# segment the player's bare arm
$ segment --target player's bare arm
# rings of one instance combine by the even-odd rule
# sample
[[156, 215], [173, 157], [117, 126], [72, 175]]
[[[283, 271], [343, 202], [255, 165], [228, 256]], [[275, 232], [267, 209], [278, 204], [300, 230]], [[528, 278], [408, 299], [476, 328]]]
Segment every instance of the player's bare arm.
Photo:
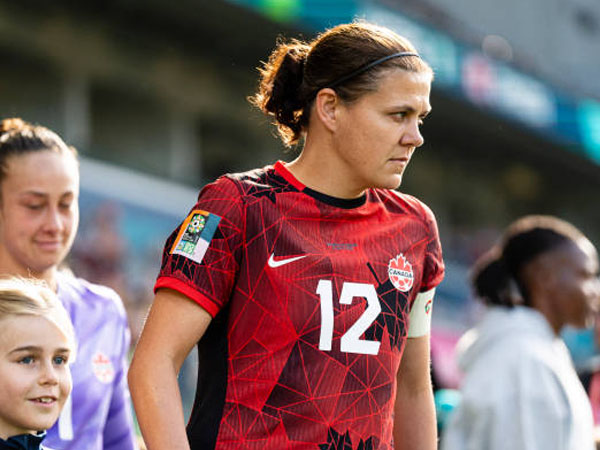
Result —
[[185, 431], [185, 424], [180, 392], [177, 381], [177, 375], [187, 355], [203, 335], [212, 318], [203, 308], [182, 294], [169, 289], [161, 289], [157, 293], [136, 349], [129, 373], [129, 381], [131, 393], [137, 416], [144, 439], [149, 450], [169, 449], [174, 450], [190, 450]]
[[435, 450], [437, 446], [437, 434], [436, 419], [430, 372], [430, 337], [428, 333], [422, 337], [408, 338], [397, 376], [397, 392], [394, 411], [394, 442], [395, 450]]

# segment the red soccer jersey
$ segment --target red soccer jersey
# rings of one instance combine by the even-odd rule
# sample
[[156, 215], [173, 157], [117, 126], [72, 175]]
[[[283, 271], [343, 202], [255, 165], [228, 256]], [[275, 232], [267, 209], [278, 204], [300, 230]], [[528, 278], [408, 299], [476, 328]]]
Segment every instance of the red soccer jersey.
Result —
[[430, 210], [415, 198], [389, 190], [369, 189], [363, 197], [349, 200], [330, 197], [305, 187], [280, 163], [262, 169], [223, 177], [203, 188], [197, 204], [181, 226], [167, 240], [156, 288], [168, 287], [185, 294], [209, 312], [214, 319], [198, 345], [200, 360], [197, 393], [187, 432], [192, 449], [250, 449], [271, 450], [294, 449], [392, 449], [393, 413], [397, 372], [406, 340], [410, 308], [417, 294], [431, 289], [441, 282], [444, 270], [436, 222]]

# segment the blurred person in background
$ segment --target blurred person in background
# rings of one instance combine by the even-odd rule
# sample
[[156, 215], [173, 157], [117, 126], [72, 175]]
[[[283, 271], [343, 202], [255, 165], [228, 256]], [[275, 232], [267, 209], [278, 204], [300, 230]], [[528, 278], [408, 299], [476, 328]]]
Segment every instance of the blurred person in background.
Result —
[[[273, 118], [285, 145], [304, 144], [296, 160], [238, 174], [229, 174], [204, 187], [194, 208], [166, 242], [154, 303], [134, 355], [129, 376], [135, 408], [145, 441], [150, 449], [318, 449], [331, 448], [397, 450], [405, 449], [434, 450], [437, 444], [436, 422], [430, 375], [429, 337], [432, 298], [444, 272], [436, 221], [430, 209], [412, 196], [394, 192], [415, 149], [424, 143], [419, 128], [431, 108], [429, 100], [433, 73], [410, 42], [388, 29], [361, 21], [328, 29], [311, 42], [280, 41], [262, 69], [259, 90], [250, 101]], [[176, 377], [183, 361], [197, 343], [200, 360], [196, 400], [186, 432]]]
[[78, 226], [79, 167], [76, 152], [51, 130], [14, 118], [2, 120], [0, 127], [0, 274], [28, 276], [43, 280], [55, 291], [72, 319], [78, 344], [78, 355], [72, 366], [73, 390], [56, 425], [49, 430], [46, 444], [56, 450], [127, 450], [135, 448], [132, 416], [128, 388], [126, 383], [127, 357], [130, 339], [125, 312], [120, 298], [114, 291], [106, 287], [92, 284], [59, 270], [72, 245]]
[[76, 266], [79, 275], [98, 284], [108, 286], [115, 290], [127, 305], [129, 295], [128, 282], [125, 270], [126, 266], [127, 246], [122, 233], [119, 229], [120, 211], [119, 206], [114, 201], [104, 201], [98, 203], [91, 212], [85, 224], [81, 223], [77, 240], [70, 254], [69, 260]]
[[72, 380], [69, 368], [70, 361], [75, 355], [75, 336], [70, 318], [53, 291], [41, 281], [12, 277], [0, 280], [0, 450], [39, 450], [48, 429], [56, 422], [72, 388]]
[[590, 450], [594, 448], [593, 420], [589, 401], [578, 377], [567, 349], [560, 337], [561, 330], [567, 324], [577, 327], [589, 325], [600, 297], [598, 256], [595, 247], [582, 233], [569, 223], [551, 216], [527, 216], [516, 221], [506, 230], [500, 242], [477, 262], [474, 269], [473, 284], [476, 294], [488, 307], [482, 321], [462, 338], [457, 348], [459, 364], [464, 373], [459, 406], [453, 411], [443, 435], [442, 450]]
[[[586, 377], [582, 380], [587, 388], [588, 393], [591, 402], [595, 425], [597, 429], [597, 435], [600, 439], [600, 365], [598, 361], [598, 356], [596, 356], [594, 365], [590, 368], [590, 372], [586, 373]], [[593, 330], [594, 334], [594, 339], [596, 348], [600, 348], [600, 314], [596, 314], [594, 322], [594, 326]]]

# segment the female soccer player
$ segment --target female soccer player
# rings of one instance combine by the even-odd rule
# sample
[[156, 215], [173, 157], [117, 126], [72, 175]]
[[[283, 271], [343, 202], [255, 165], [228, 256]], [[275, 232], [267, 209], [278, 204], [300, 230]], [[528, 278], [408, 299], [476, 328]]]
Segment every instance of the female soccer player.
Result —
[[72, 366], [73, 391], [56, 426], [49, 430], [46, 445], [55, 449], [125, 450], [135, 448], [133, 428], [126, 377], [126, 358], [130, 339], [122, 301], [114, 291], [61, 273], [58, 267], [70, 250], [78, 225], [79, 168], [75, 151], [66, 145], [58, 135], [44, 127], [32, 125], [19, 119], [5, 119], [0, 124], [0, 274], [31, 276], [45, 281], [56, 293], [72, 319], [78, 342], [78, 355]]
[[[414, 150], [424, 143], [418, 127], [431, 108], [429, 100], [432, 71], [408, 41], [388, 29], [362, 22], [336, 26], [309, 43], [294, 41], [279, 44], [262, 70], [260, 87], [252, 102], [273, 117], [285, 144], [304, 143], [297, 160], [239, 174], [229, 174], [206, 186], [189, 215], [167, 240], [155, 300], [133, 360], [129, 378], [136, 410], [148, 448], [190, 449], [408, 449], [431, 450], [436, 449], [436, 425], [429, 369], [429, 320], [434, 289], [444, 275], [436, 222], [429, 208], [413, 197], [395, 192]], [[200, 360], [196, 400], [186, 434], [176, 377], [183, 360], [197, 342]]]
[[475, 267], [473, 284], [478, 295], [489, 307], [481, 323], [459, 341], [459, 364], [466, 373], [461, 387], [462, 399], [446, 427], [442, 444], [443, 450], [489, 449], [542, 450], [594, 450], [593, 423], [590, 403], [574, 369], [566, 347], [558, 335], [566, 324], [582, 328], [593, 319], [593, 310], [600, 300], [599, 264], [596, 249], [585, 236], [571, 225], [557, 218], [545, 216], [528, 216], [517, 221], [508, 228], [499, 244], [481, 259]]
[[68, 365], [75, 352], [75, 338], [73, 328], [68, 314], [53, 292], [41, 282], [13, 277], [0, 280], [0, 449], [13, 449], [34, 450], [43, 449], [40, 444], [46, 435], [45, 431], [55, 423], [72, 387], [72, 380]]

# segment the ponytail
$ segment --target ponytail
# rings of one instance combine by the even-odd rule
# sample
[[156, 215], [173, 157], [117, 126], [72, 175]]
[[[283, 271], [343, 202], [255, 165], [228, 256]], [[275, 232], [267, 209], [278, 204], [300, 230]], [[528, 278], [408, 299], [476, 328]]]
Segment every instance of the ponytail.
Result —
[[491, 305], [511, 307], [524, 302], [516, 283], [499, 251], [496, 247], [482, 256], [475, 264], [472, 274], [472, 285], [478, 298], [482, 300], [485, 304]]
[[266, 114], [274, 117], [279, 134], [286, 145], [294, 145], [299, 141], [303, 128], [307, 123], [307, 115], [306, 110], [307, 104], [302, 87], [304, 67], [307, 55], [310, 50], [309, 46], [297, 40], [288, 43], [280, 42], [268, 61], [261, 70], [261, 80], [259, 90], [254, 96], [249, 98], [250, 102]]

